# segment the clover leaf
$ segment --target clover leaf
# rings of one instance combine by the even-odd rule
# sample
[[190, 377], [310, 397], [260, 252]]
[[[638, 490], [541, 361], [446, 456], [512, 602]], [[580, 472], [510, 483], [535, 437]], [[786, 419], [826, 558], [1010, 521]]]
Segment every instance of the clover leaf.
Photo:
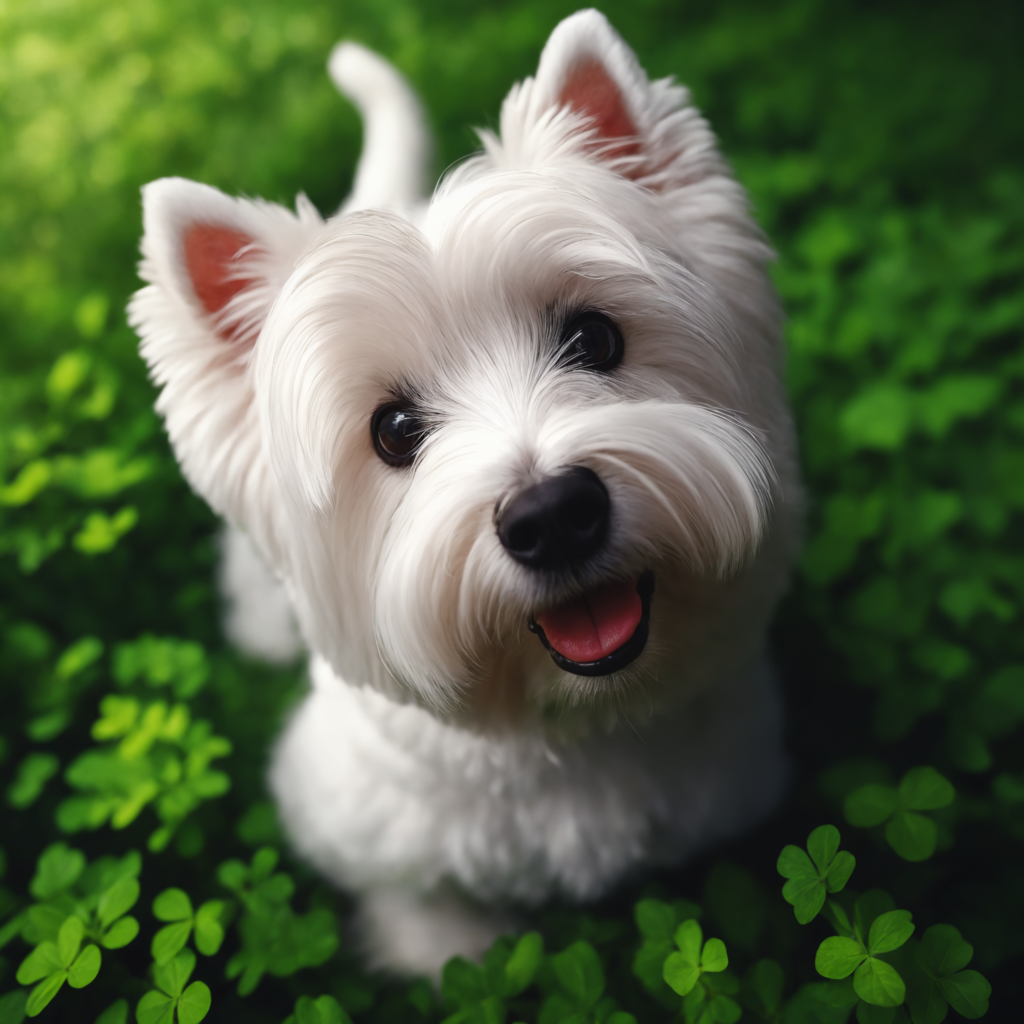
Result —
[[302, 996], [297, 1000], [294, 1013], [287, 1018], [284, 1024], [351, 1024], [351, 1019], [337, 1001], [329, 995], [324, 995], [315, 1000], [307, 996]]
[[973, 957], [973, 947], [963, 939], [955, 927], [948, 925], [934, 925], [925, 932], [920, 943], [911, 948], [914, 971], [909, 975], [907, 1000], [915, 1024], [939, 1024], [946, 1016], [949, 1005], [962, 1016], [973, 1020], [987, 1013], [991, 986], [979, 972], [964, 969]]
[[914, 931], [910, 911], [892, 910], [879, 915], [872, 921], [866, 942], [857, 931], [848, 936], [838, 935], [823, 941], [818, 949], [815, 960], [815, 968], [823, 977], [840, 980], [854, 974], [854, 990], [861, 999], [873, 1005], [888, 1007], [897, 1006], [905, 1000], [905, 985], [903, 979], [892, 965], [878, 958], [882, 954], [893, 951], [906, 943]]
[[34, 752], [25, 757], [19, 765], [16, 778], [7, 789], [7, 800], [14, 808], [23, 809], [31, 805], [41, 794], [50, 778], [59, 771], [59, 760], [54, 754]]
[[550, 959], [564, 1000], [567, 995], [574, 1012], [586, 1012], [596, 1006], [605, 989], [605, 976], [599, 955], [591, 944], [581, 939]]
[[666, 959], [675, 949], [674, 933], [683, 920], [699, 918], [703, 910], [697, 905], [683, 899], [670, 904], [656, 899], [643, 899], [635, 905], [634, 916], [643, 941], [634, 958], [632, 968], [634, 974], [649, 992], [663, 1002], [667, 1009], [678, 1009], [678, 1000], [663, 978], [663, 966]]
[[919, 812], [938, 809], [949, 805], [955, 797], [955, 789], [948, 780], [932, 767], [915, 767], [906, 773], [897, 788], [880, 785], [863, 786], [851, 793], [844, 802], [844, 815], [849, 823], [859, 827], [873, 827], [886, 823], [885, 834], [888, 843], [899, 856], [910, 861], [921, 861], [933, 856], [937, 842], [938, 830], [934, 820]]
[[133, 877], [126, 877], [118, 880], [100, 896], [96, 914], [99, 925], [102, 930], [98, 938], [99, 943], [108, 949], [119, 949], [130, 943], [137, 936], [139, 929], [138, 921], [133, 916], [124, 916], [137, 902], [140, 892], [139, 882]]
[[840, 833], [834, 826], [824, 825], [815, 829], [808, 837], [806, 851], [794, 845], [785, 846], [778, 859], [777, 870], [787, 881], [782, 890], [783, 898], [793, 906], [796, 919], [800, 924], [807, 924], [817, 916], [825, 902], [826, 894], [841, 891], [849, 879], [856, 864], [854, 856], [848, 852], [839, 850]]
[[[556, 955], [546, 958], [538, 975], [539, 985], [548, 993], [541, 1005], [537, 1020], [538, 1024], [636, 1024], [636, 1019], [629, 1013], [619, 1010], [615, 999], [604, 995], [605, 985], [604, 967], [594, 946], [586, 940], [579, 940]], [[497, 1016], [479, 1015], [462, 1018], [467, 1024], [489, 1024], [493, 1021], [504, 1020], [504, 1007], [495, 1007], [499, 1012]]]
[[692, 919], [683, 922], [676, 930], [674, 939], [679, 951], [668, 954], [663, 966], [663, 977], [667, 984], [679, 995], [686, 996], [692, 991], [703, 973], [724, 971], [728, 964], [728, 955], [724, 944], [720, 939], [712, 938], [704, 942], [702, 930], [698, 922]]
[[531, 932], [523, 936], [515, 943], [508, 937], [499, 938], [485, 954], [483, 965], [479, 966], [461, 957], [454, 957], [445, 964], [442, 974], [442, 996], [446, 1003], [458, 1008], [457, 1012], [446, 1019], [446, 1024], [466, 1021], [504, 1019], [504, 1000], [518, 995], [532, 983], [543, 958], [543, 941], [539, 933]]
[[784, 987], [784, 974], [781, 966], [774, 959], [762, 959], [753, 964], [744, 977], [741, 997], [743, 1004], [764, 1019], [771, 1019], [780, 1011]]
[[86, 926], [78, 916], [70, 916], [61, 925], [56, 941], [43, 941], [22, 961], [16, 976], [19, 984], [28, 985], [38, 982], [28, 998], [26, 1005], [27, 1016], [36, 1017], [53, 999], [66, 981], [72, 988], [81, 988], [91, 983], [98, 974], [101, 964], [100, 948], [91, 943], [81, 948]]
[[80, 851], [69, 848], [63, 841], [48, 846], [38, 859], [36, 871], [29, 888], [32, 895], [39, 900], [50, 900], [71, 888], [82, 873], [86, 865], [86, 858]]
[[183, 948], [194, 928], [196, 949], [202, 954], [211, 956], [217, 953], [224, 939], [224, 930], [220, 920], [225, 906], [222, 900], [208, 900], [194, 913], [190, 897], [180, 889], [171, 888], [158, 895], [153, 902], [153, 914], [160, 921], [173, 922], [156, 932], [151, 945], [151, 953], [156, 963], [163, 965], [169, 962]]
[[241, 902], [243, 911], [237, 924], [243, 948], [231, 958], [225, 970], [229, 978], [239, 978], [238, 993], [244, 996], [253, 992], [266, 972], [280, 977], [287, 976], [301, 969], [320, 965], [332, 956], [338, 947], [336, 917], [327, 908], [317, 908], [303, 915], [295, 914], [289, 903], [295, 887], [291, 877], [284, 873], [273, 873], [278, 859], [278, 852], [268, 847], [255, 852], [251, 866], [235, 860], [224, 862], [217, 871], [220, 882], [235, 893]]
[[100, 702], [101, 717], [92, 725], [92, 736], [97, 741], [112, 741], [83, 751], [69, 766], [64, 777], [77, 794], [63, 800], [57, 810], [57, 826], [68, 833], [97, 828], [108, 822], [114, 830], [128, 827], [151, 803], [161, 824], [149, 837], [148, 846], [155, 853], [165, 848], [184, 819], [204, 801], [222, 795], [231, 786], [227, 774], [210, 768], [210, 762], [231, 753], [231, 744], [224, 737], [214, 736], [208, 720], [192, 722], [189, 709], [185, 704], [168, 705], [164, 700], [144, 703], [133, 698], [109, 695]]
[[197, 981], [185, 987], [197, 961], [192, 950], [184, 949], [166, 965], [154, 965], [153, 978], [157, 988], [143, 995], [136, 1009], [136, 1019], [139, 1024], [183, 1024], [195, 1024], [204, 1019], [210, 1008], [212, 1001], [210, 990], [204, 982]]

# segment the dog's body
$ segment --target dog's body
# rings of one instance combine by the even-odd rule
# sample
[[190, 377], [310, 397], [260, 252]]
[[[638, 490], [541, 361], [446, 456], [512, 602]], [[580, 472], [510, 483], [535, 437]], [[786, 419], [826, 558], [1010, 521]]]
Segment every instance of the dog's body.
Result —
[[363, 49], [346, 44], [332, 56], [331, 74], [364, 111], [368, 134], [352, 198], [326, 223], [301, 196], [296, 214], [175, 179], [147, 186], [143, 278], [130, 312], [161, 393], [159, 404], [185, 475], [212, 506], [245, 531], [285, 585], [312, 658], [313, 689], [288, 726], [275, 755], [271, 783], [294, 846], [333, 881], [362, 894], [365, 936], [377, 961], [402, 970], [435, 971], [452, 952], [480, 953], [502, 923], [469, 904], [594, 897], [638, 866], [672, 863], [763, 816], [782, 790], [780, 715], [765, 655], [765, 630], [797, 546], [799, 489], [791, 427], [781, 382], [780, 314], [764, 267], [770, 255], [686, 92], [667, 81], [649, 83], [626, 46], [592, 10], [563, 21], [544, 50], [537, 76], [512, 90], [502, 110], [501, 138], [484, 134], [484, 151], [449, 174], [429, 203], [418, 192], [427, 143], [416, 100], [394, 71]]

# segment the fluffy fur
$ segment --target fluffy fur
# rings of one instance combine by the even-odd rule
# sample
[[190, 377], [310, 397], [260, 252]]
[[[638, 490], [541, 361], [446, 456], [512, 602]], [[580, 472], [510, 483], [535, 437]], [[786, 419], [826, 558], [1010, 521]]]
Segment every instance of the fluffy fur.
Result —
[[[483, 150], [447, 175], [428, 202], [416, 192], [429, 147], [417, 100], [392, 67], [362, 48], [345, 43], [331, 56], [330, 74], [369, 120], [354, 195], [326, 222], [302, 196], [294, 213], [176, 178], [144, 189], [143, 287], [129, 309], [160, 394], [158, 405], [185, 475], [218, 512], [247, 535], [285, 586], [312, 659], [312, 690], [287, 727], [275, 753], [270, 782], [295, 849], [338, 884], [362, 894], [364, 938], [374, 959], [397, 970], [434, 972], [454, 952], [478, 954], [507, 920], [492, 907], [561, 895], [588, 900], [644, 865], [674, 863], [768, 812], [784, 783], [779, 708], [765, 656], [765, 629], [796, 549], [799, 491], [791, 424], [781, 382], [780, 314], [764, 267], [771, 255], [701, 116], [671, 79], [650, 83], [631, 52], [598, 12], [584, 10], [558, 25], [544, 50], [536, 77], [513, 87], [502, 108], [499, 135], [481, 133]], [[527, 628], [529, 616], [615, 579], [634, 578], [647, 569], [656, 575], [648, 643], [623, 671], [591, 678], [561, 670]], [[518, 494], [569, 466], [588, 467], [608, 489], [611, 517], [604, 546], [571, 572], [538, 572], [509, 557], [494, 526]], [[567, 364], [558, 339], [568, 315], [598, 309], [619, 324], [627, 346], [622, 364], [605, 375]], [[376, 409], [397, 396], [414, 401], [430, 432], [411, 467], [388, 466], [374, 451], [369, 424]]]

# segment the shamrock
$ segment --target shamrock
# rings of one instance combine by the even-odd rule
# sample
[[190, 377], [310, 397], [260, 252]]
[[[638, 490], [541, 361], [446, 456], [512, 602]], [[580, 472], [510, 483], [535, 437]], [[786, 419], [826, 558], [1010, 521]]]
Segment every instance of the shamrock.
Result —
[[898, 787], [871, 785], [860, 787], [847, 797], [844, 804], [844, 815], [849, 822], [858, 827], [873, 827], [886, 822], [885, 836], [893, 850], [900, 856], [909, 861], [921, 861], [929, 858], [935, 851], [938, 830], [934, 820], [918, 812], [937, 809], [949, 805], [955, 797], [954, 787], [935, 769], [926, 766], [912, 769], [905, 774]]
[[649, 992], [663, 1002], [666, 1007], [675, 1010], [679, 1002], [664, 980], [663, 968], [666, 958], [675, 950], [674, 933], [683, 920], [700, 918], [702, 911], [699, 906], [683, 899], [670, 904], [654, 899], [643, 899], [636, 904], [634, 914], [637, 926], [644, 939], [633, 960], [632, 969], [634, 974]]
[[781, 967], [774, 959], [761, 959], [751, 966], [744, 977], [741, 995], [741, 1000], [746, 1007], [762, 1018], [768, 1020], [776, 1019], [781, 1011], [784, 983], [784, 975]]
[[287, 1018], [284, 1024], [351, 1024], [351, 1019], [335, 999], [328, 995], [324, 995], [315, 1000], [307, 996], [302, 996], [297, 1000], [294, 1013]]
[[[604, 970], [599, 956], [592, 944], [580, 939], [561, 952], [547, 959], [541, 969], [538, 980], [549, 993], [542, 1004], [537, 1020], [539, 1024], [637, 1024], [633, 1016], [618, 1009], [616, 1001], [610, 997], [602, 998], [605, 987]], [[481, 1024], [490, 1024], [490, 1018], [477, 1018]]]
[[63, 921], [55, 941], [43, 941], [23, 961], [17, 973], [17, 981], [24, 986], [39, 982], [29, 996], [26, 1006], [27, 1016], [36, 1017], [52, 1000], [66, 981], [72, 988], [81, 988], [91, 983], [98, 974], [101, 964], [100, 948], [91, 943], [81, 949], [85, 931], [84, 922], [78, 916], [72, 916]]
[[938, 1024], [945, 1019], [949, 1005], [960, 1015], [969, 1019], [979, 1018], [987, 1012], [991, 986], [979, 972], [964, 969], [973, 956], [973, 947], [963, 939], [955, 927], [948, 925], [935, 925], [926, 931], [920, 943], [915, 943], [911, 949], [913, 968], [909, 973], [908, 1001], [915, 1024]]
[[884, 1007], [897, 1006], [905, 1000], [905, 985], [900, 975], [892, 965], [878, 958], [882, 954], [896, 950], [910, 938], [914, 930], [909, 910], [892, 910], [878, 915], [871, 923], [866, 942], [864, 941], [862, 918], [859, 914], [857, 924], [851, 928], [847, 916], [836, 903], [831, 908], [849, 935], [838, 935], [825, 940], [820, 945], [815, 958], [815, 966], [819, 974], [829, 979], [844, 979], [853, 973], [855, 993], [867, 1003]]
[[177, 888], [170, 888], [158, 895], [153, 904], [153, 913], [158, 920], [172, 922], [157, 932], [152, 941], [151, 954], [158, 965], [167, 964], [184, 946], [194, 927], [196, 948], [204, 955], [213, 956], [219, 949], [225, 937], [221, 919], [225, 904], [218, 900], [206, 901], [194, 914], [191, 901], [186, 893]]
[[40, 902], [28, 908], [18, 919], [23, 939], [36, 947], [22, 962], [16, 978], [23, 985], [38, 983], [28, 999], [25, 1009], [29, 1016], [36, 1016], [56, 995], [66, 980], [74, 989], [84, 987], [94, 980], [102, 964], [100, 948], [117, 949], [129, 944], [137, 935], [140, 926], [134, 917], [125, 916], [138, 899], [139, 885], [136, 879], [141, 863], [137, 853], [130, 853], [120, 860], [101, 858], [87, 868], [84, 854], [57, 842], [48, 847], [39, 858], [29, 890]]
[[279, 976], [286, 976], [306, 967], [318, 966], [331, 957], [338, 948], [336, 917], [325, 908], [317, 908], [303, 915], [296, 914], [289, 904], [295, 885], [286, 873], [273, 873], [278, 859], [278, 852], [268, 847], [260, 849], [254, 856], [251, 867], [235, 859], [221, 864], [217, 874], [221, 884], [236, 893], [244, 909], [238, 926], [243, 948], [231, 958], [225, 970], [229, 979], [239, 977], [238, 991], [241, 996], [250, 995], [266, 972]]
[[523, 936], [513, 945], [512, 940], [506, 937], [499, 939], [485, 955], [483, 965], [479, 966], [460, 957], [453, 958], [445, 965], [442, 976], [442, 996], [446, 1002], [459, 1008], [457, 1012], [447, 1018], [445, 1024], [504, 1019], [504, 1000], [516, 996], [531, 984], [543, 957], [543, 940], [537, 932], [531, 932]]
[[788, 880], [782, 890], [783, 898], [793, 906], [796, 919], [800, 924], [807, 924], [818, 914], [825, 902], [827, 892], [832, 894], [843, 889], [857, 864], [852, 854], [839, 850], [840, 833], [833, 825], [823, 825], [812, 831], [807, 840], [807, 852], [794, 845], [787, 845], [778, 858], [777, 871]]
[[208, 986], [199, 980], [185, 987], [195, 966], [196, 956], [190, 949], [184, 949], [168, 963], [163, 965], [154, 965], [153, 976], [157, 989], [144, 994], [137, 1007], [136, 1018], [138, 1024], [182, 1024], [195, 1024], [204, 1019], [210, 1009], [212, 998]]
[[732, 1024], [739, 1019], [741, 1012], [739, 1004], [731, 998], [740, 988], [731, 974], [720, 979], [704, 978], [704, 974], [720, 974], [728, 967], [728, 957], [725, 945], [720, 939], [712, 938], [704, 942], [701, 928], [696, 920], [690, 919], [680, 923], [673, 938], [679, 951], [670, 953], [663, 964], [663, 979], [676, 993], [684, 997], [683, 1009], [687, 1021], [696, 1024]]

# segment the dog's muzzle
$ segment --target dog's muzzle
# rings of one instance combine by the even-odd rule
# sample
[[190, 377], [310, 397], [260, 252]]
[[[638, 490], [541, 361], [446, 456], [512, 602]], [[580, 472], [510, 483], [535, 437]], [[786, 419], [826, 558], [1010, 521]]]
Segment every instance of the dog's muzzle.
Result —
[[530, 617], [527, 628], [537, 634], [558, 667], [574, 674], [586, 676], [608, 675], [624, 668], [642, 653], [649, 635], [650, 603], [654, 588], [654, 576], [650, 571], [642, 573], [638, 581], [611, 583], [584, 594], [570, 602]]

